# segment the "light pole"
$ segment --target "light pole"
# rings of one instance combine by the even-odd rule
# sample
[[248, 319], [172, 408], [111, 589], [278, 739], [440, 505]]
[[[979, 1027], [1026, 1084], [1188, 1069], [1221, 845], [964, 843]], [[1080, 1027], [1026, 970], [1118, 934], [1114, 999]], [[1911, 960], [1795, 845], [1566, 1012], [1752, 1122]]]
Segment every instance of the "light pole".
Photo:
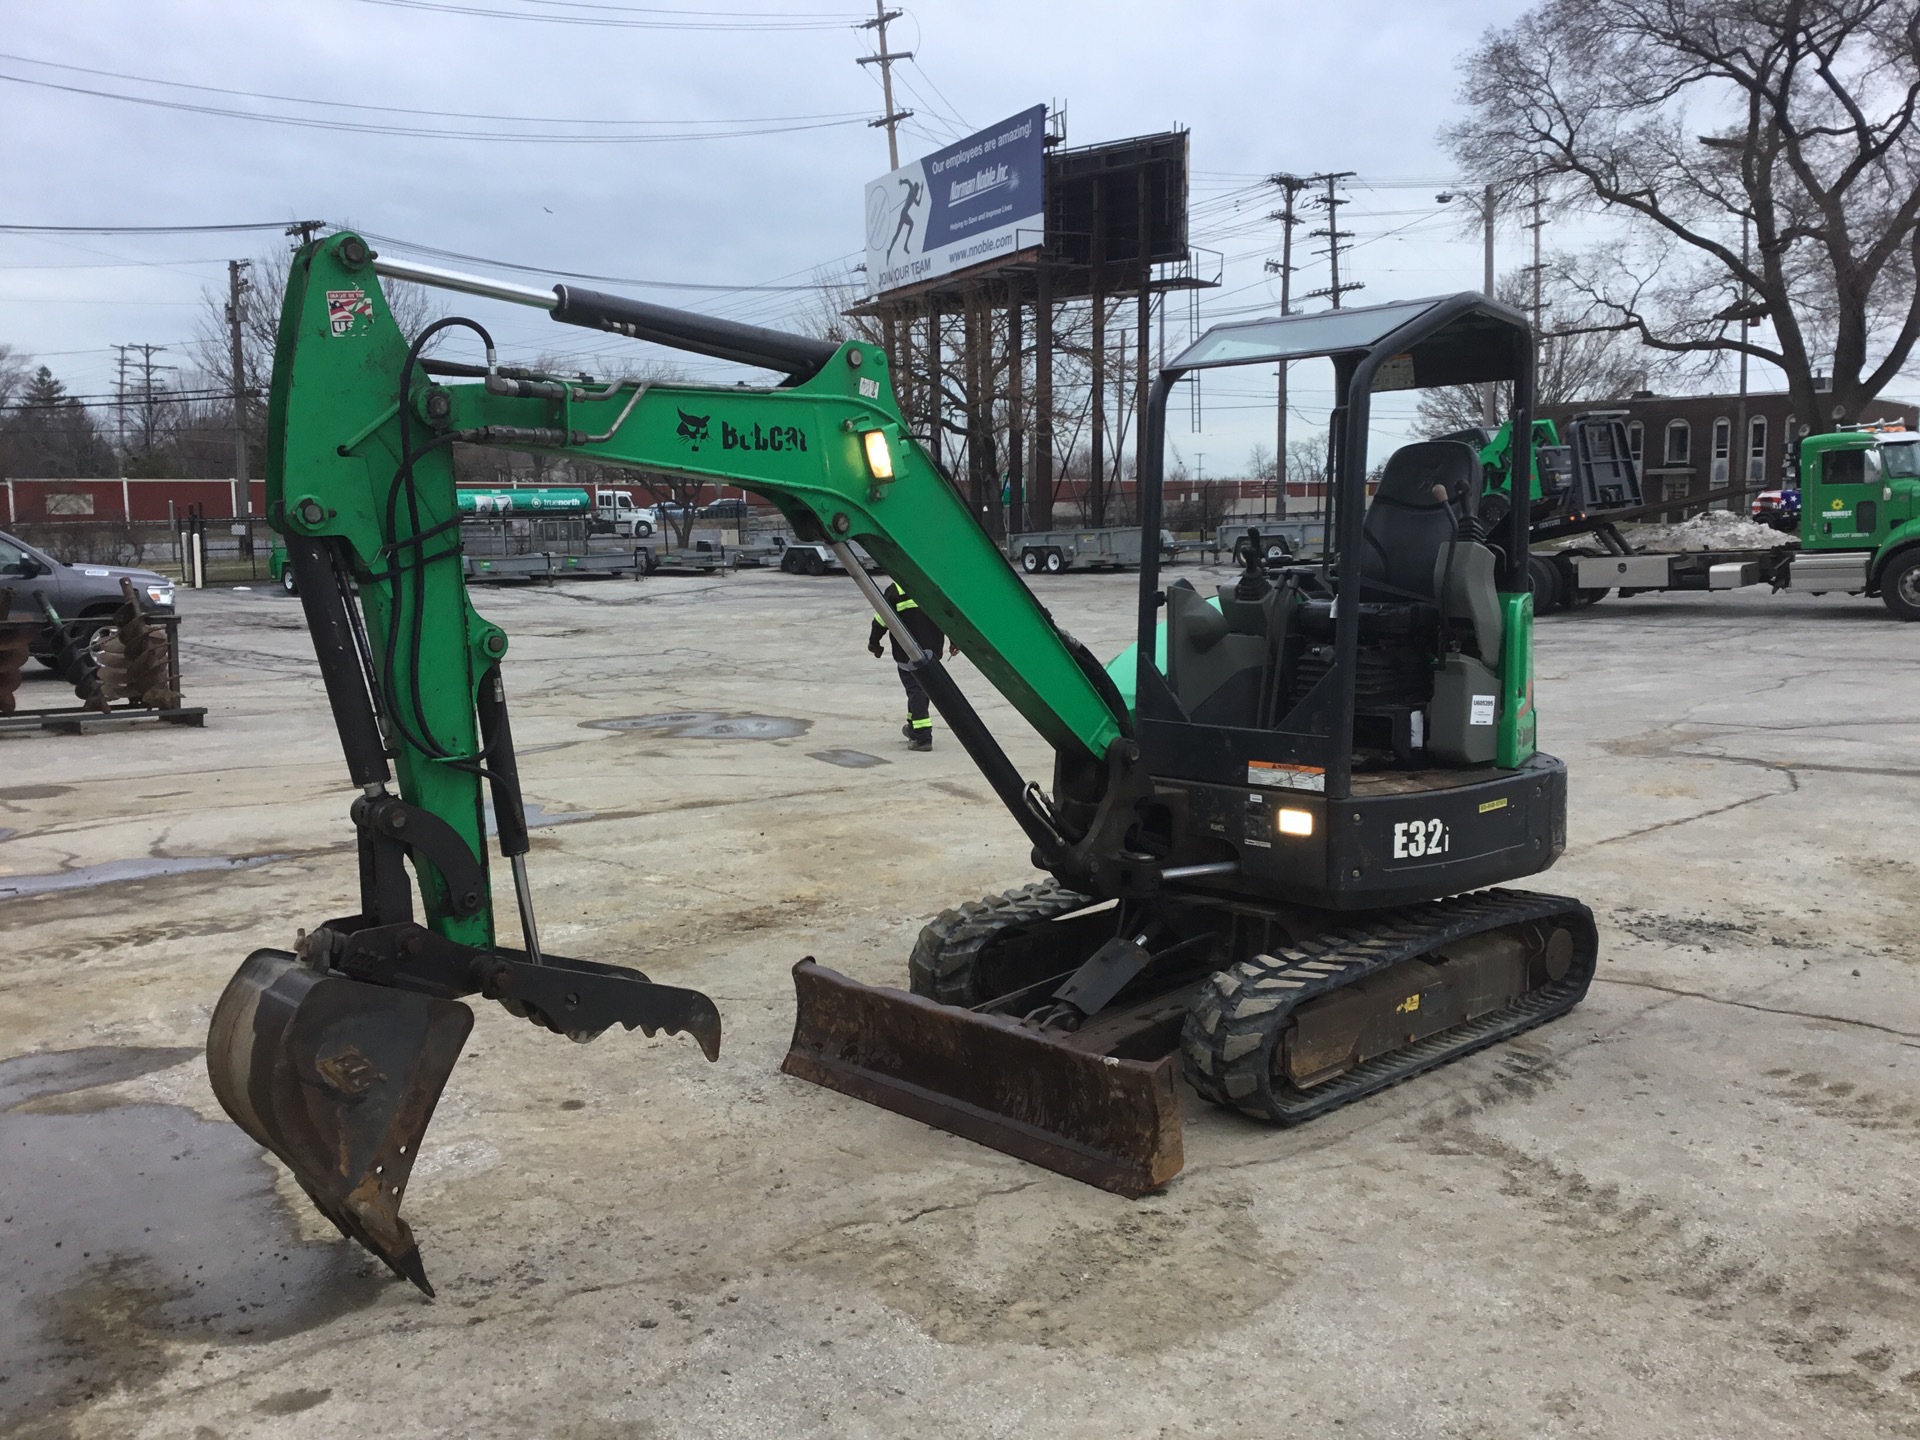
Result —
[[[1751, 210], [1750, 197], [1740, 210], [1742, 227], [1740, 299], [1733, 312], [1740, 329], [1741, 347], [1738, 352], [1737, 444], [1741, 458], [1742, 489], [1755, 483], [1751, 468], [1750, 438], [1747, 433], [1748, 362], [1745, 331], [1758, 323], [1759, 316], [1754, 313], [1749, 283]], [[1698, 136], [1699, 142], [1707, 148], [1741, 155], [1743, 191], [1747, 188], [1744, 162], [1748, 148], [1746, 140], [1720, 136]]]
[[[1495, 258], [1494, 237], [1495, 187], [1489, 184], [1483, 187], [1481, 195], [1476, 202], [1468, 192], [1443, 191], [1435, 195], [1436, 202], [1445, 205], [1457, 199], [1467, 199], [1478, 211], [1482, 219], [1483, 237], [1483, 293], [1492, 299], [1495, 291]], [[1482, 425], [1490, 431], [1496, 428], [1495, 386], [1490, 382], [1481, 385]]]

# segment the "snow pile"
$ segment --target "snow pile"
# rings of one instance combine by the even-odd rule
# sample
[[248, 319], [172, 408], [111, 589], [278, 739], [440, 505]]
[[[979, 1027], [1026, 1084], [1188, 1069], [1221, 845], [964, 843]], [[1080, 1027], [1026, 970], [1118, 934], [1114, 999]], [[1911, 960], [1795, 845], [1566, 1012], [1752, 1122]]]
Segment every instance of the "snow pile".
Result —
[[1794, 537], [1755, 522], [1737, 511], [1710, 511], [1699, 513], [1678, 524], [1638, 524], [1621, 526], [1621, 534], [1633, 547], [1655, 551], [1753, 550], [1771, 548], [1790, 543]]

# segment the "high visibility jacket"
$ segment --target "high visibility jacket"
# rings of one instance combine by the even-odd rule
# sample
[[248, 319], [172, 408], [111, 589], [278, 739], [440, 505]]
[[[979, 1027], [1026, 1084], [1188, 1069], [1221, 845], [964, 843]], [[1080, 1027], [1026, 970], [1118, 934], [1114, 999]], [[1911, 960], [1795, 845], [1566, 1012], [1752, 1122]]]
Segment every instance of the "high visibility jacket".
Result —
[[[923, 649], [938, 657], [944, 648], [945, 637], [938, 624], [907, 595], [897, 582], [890, 582], [883, 593], [883, 598]], [[876, 615], [870, 628], [869, 647], [876, 645], [884, 633], [891, 640], [885, 621]], [[896, 640], [892, 642], [893, 659], [898, 663], [904, 663], [909, 659]]]

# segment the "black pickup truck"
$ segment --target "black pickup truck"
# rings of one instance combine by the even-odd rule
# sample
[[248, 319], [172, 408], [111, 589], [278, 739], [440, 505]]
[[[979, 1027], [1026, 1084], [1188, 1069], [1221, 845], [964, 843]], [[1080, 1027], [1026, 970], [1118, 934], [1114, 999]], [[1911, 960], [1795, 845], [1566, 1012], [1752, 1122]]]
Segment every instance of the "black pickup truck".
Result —
[[[16, 620], [43, 618], [44, 612], [35, 594], [44, 595], [63, 621], [96, 620], [103, 626], [124, 601], [119, 582], [123, 577], [132, 581], [144, 602], [165, 612], [174, 604], [174, 581], [152, 570], [106, 565], [65, 563], [5, 532], [0, 532], [0, 590], [11, 588], [13, 595], [11, 609], [0, 617]], [[34, 638], [30, 648], [35, 657], [46, 661], [57, 647], [50, 628]]]

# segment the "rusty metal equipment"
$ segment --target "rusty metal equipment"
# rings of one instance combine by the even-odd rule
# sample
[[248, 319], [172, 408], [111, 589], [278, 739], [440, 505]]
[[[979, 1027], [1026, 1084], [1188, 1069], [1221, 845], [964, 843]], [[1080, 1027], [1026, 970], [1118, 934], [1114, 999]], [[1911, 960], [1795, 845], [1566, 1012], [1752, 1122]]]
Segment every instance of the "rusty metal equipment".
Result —
[[136, 707], [159, 709], [177, 706], [180, 699], [166, 628], [148, 620], [141, 598], [130, 580], [122, 577], [120, 584], [125, 600], [96, 648], [100, 693], [105, 702], [125, 701]]
[[[99, 617], [66, 620], [41, 593], [33, 598], [43, 618], [33, 621], [0, 619], [0, 729], [81, 733], [147, 721], [197, 727], [203, 725], [207, 709], [184, 705], [177, 636], [181, 617], [170, 608], [152, 607], [125, 577], [120, 583], [124, 601], [104, 623]], [[19, 698], [25, 661], [49, 642], [48, 662], [79, 703], [21, 709]], [[10, 613], [12, 591], [0, 588], [0, 617]]]
[[32, 637], [39, 627], [30, 623], [4, 619], [10, 614], [14, 591], [9, 587], [0, 587], [0, 717], [12, 715], [16, 709], [16, 695], [22, 681], [24, 668], [30, 656]]

